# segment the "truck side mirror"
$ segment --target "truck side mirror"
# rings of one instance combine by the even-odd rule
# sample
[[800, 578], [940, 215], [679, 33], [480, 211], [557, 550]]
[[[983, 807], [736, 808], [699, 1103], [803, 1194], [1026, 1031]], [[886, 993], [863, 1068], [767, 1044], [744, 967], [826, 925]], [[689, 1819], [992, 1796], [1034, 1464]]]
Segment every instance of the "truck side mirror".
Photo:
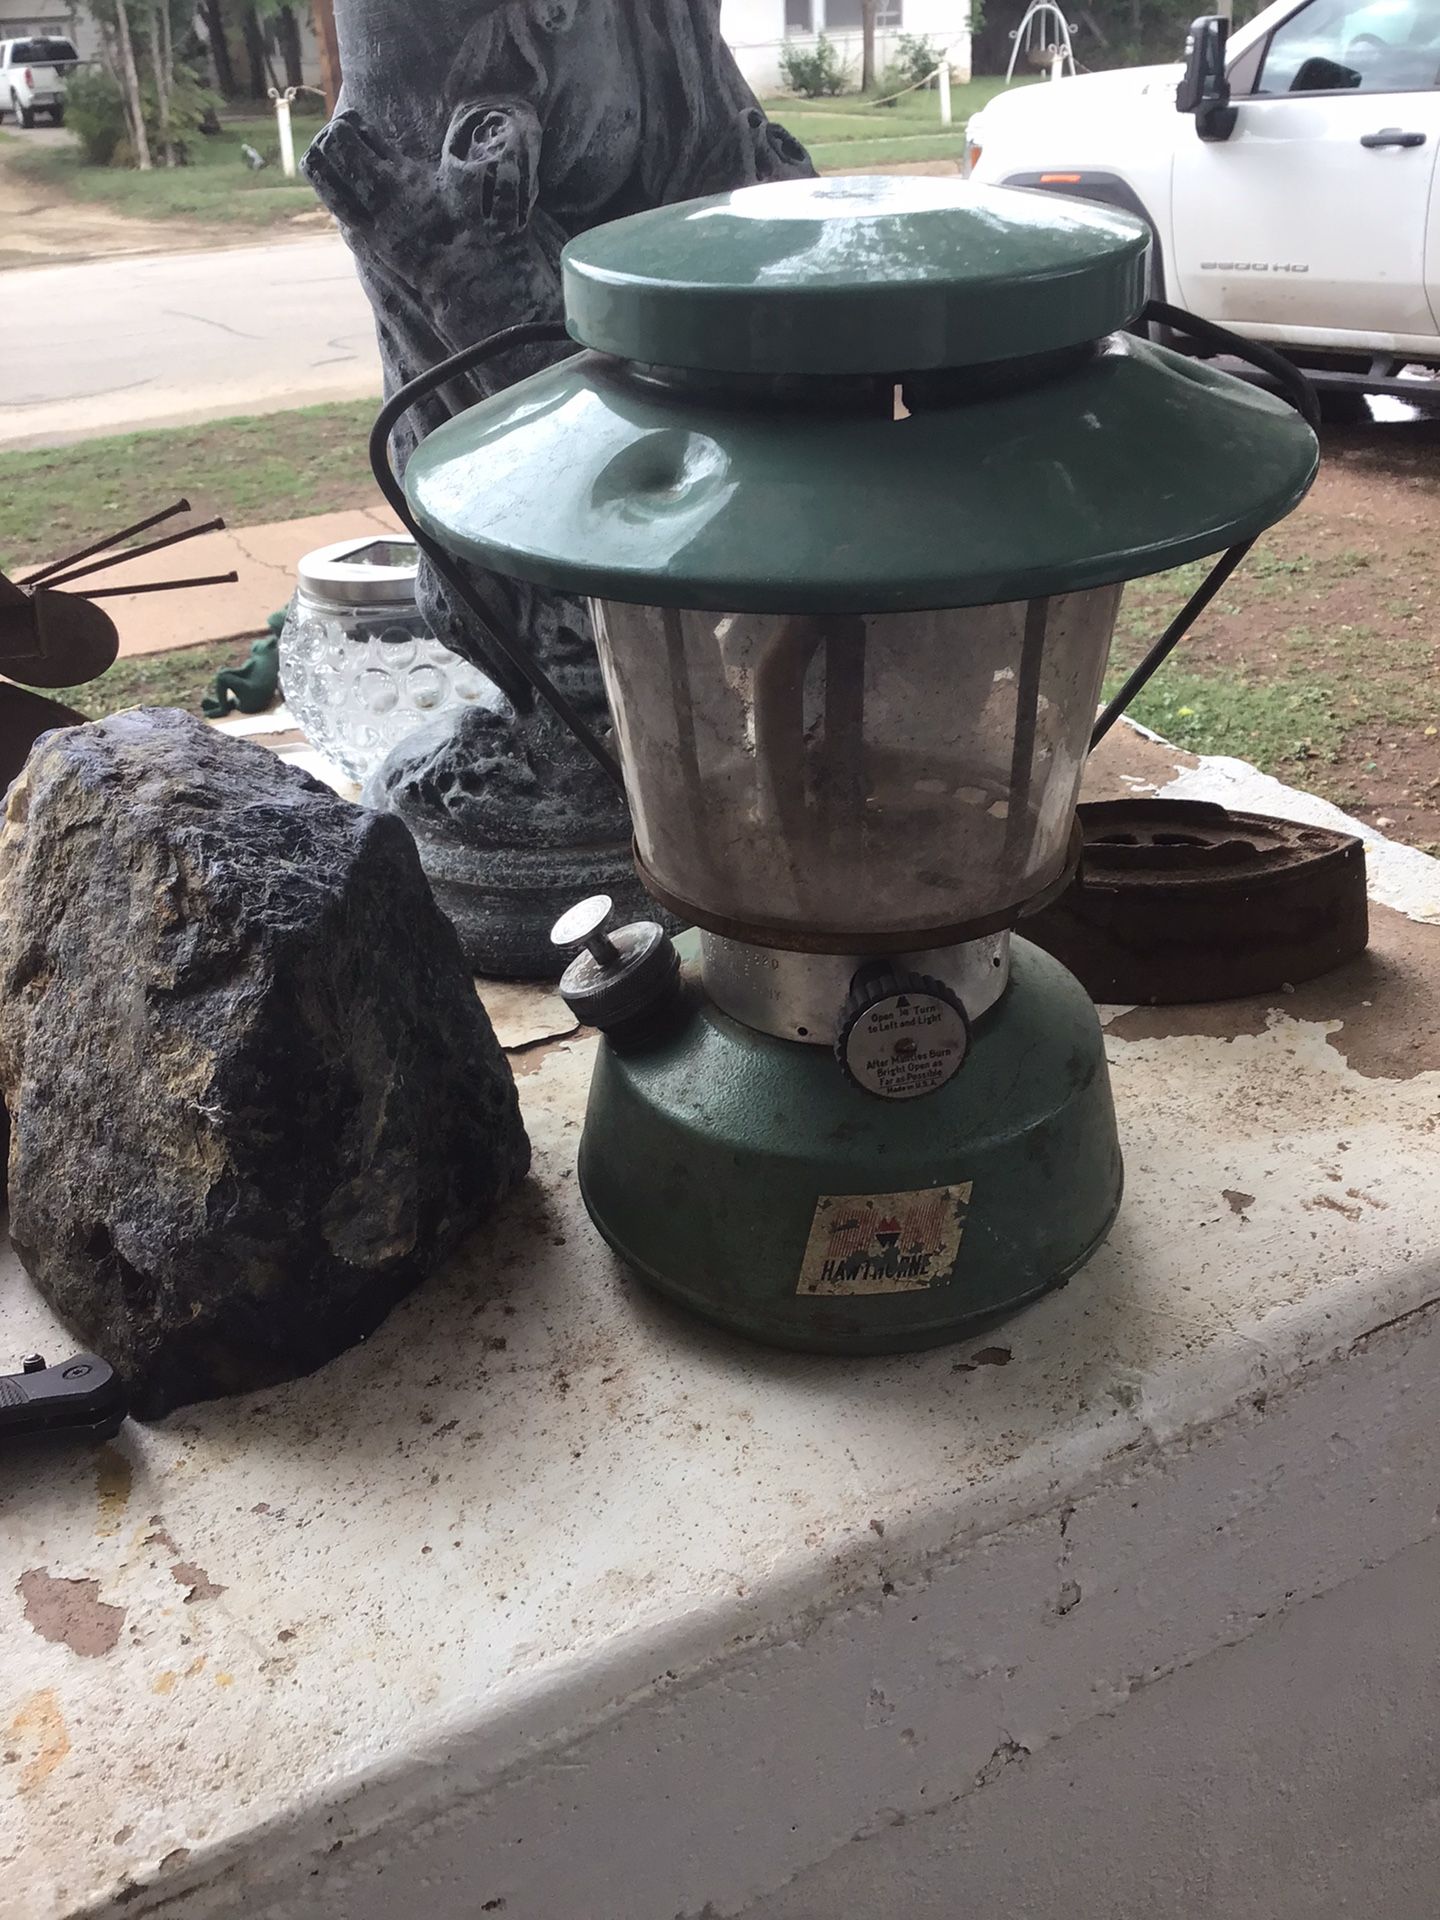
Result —
[[1176, 92], [1177, 111], [1194, 114], [1199, 138], [1210, 141], [1225, 141], [1233, 130], [1238, 113], [1230, 103], [1230, 89], [1224, 65], [1230, 24], [1224, 16], [1202, 16], [1193, 21], [1186, 41], [1183, 73]]

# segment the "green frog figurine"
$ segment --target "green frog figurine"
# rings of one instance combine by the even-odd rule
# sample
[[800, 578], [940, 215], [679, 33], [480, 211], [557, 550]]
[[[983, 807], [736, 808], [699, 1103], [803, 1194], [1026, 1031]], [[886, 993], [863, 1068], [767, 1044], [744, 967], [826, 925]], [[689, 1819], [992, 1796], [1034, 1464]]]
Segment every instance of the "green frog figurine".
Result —
[[202, 711], [208, 718], [219, 718], [234, 710], [247, 714], [263, 713], [273, 704], [279, 685], [278, 634], [273, 631], [253, 642], [247, 661], [237, 668], [226, 668], [217, 673], [214, 694], [202, 699]]

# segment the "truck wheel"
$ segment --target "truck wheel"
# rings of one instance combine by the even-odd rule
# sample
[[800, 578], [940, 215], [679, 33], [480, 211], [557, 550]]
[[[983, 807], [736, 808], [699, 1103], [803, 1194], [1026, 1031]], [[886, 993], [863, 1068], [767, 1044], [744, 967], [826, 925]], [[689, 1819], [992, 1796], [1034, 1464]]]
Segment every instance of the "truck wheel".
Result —
[[64, 106], [58, 106], [52, 109], [51, 114], [52, 124], [57, 127], [63, 126], [65, 118], [65, 110]]
[[19, 126], [23, 129], [33, 129], [35, 122], [34, 108], [22, 106], [17, 95], [12, 94], [12, 104], [14, 108]]

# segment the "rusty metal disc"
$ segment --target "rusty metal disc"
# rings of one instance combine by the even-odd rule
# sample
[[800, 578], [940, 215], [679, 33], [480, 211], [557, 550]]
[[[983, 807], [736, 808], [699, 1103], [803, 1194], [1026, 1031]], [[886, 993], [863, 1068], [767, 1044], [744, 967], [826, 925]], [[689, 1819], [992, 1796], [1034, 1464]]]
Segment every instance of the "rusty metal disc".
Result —
[[1166, 1004], [1240, 998], [1312, 979], [1362, 952], [1369, 940], [1364, 846], [1356, 836], [1195, 801], [1137, 798], [1080, 805], [1084, 850], [1077, 879], [1059, 898], [1024, 923], [1024, 933], [1070, 969], [1099, 1003]]

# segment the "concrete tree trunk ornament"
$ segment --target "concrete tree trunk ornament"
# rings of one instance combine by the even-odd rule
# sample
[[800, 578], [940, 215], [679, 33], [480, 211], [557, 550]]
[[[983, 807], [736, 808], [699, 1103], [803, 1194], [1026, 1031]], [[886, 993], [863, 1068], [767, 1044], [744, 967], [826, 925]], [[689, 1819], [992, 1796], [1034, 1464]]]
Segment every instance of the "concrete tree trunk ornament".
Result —
[[[804, 149], [762, 112], [720, 36], [717, 0], [420, 0], [336, 0], [335, 18], [344, 82], [338, 111], [308, 152], [302, 167], [343, 228], [373, 307], [390, 391], [455, 351], [516, 323], [561, 319], [559, 253], [570, 236], [624, 213], [753, 183], [814, 173]], [[430, 880], [476, 968], [501, 975], [555, 974], [548, 926], [576, 894], [610, 892], [627, 912], [642, 904], [629, 862], [629, 824], [623, 803], [600, 771], [488, 643], [477, 621], [422, 566], [419, 598], [440, 639], [491, 675], [495, 697], [400, 744], [372, 780], [366, 799], [400, 813], [415, 834]], [[580, 598], [474, 572], [471, 579], [491, 626], [518, 637], [593, 727], [610, 725], [586, 608]], [[520, 350], [419, 405], [395, 432], [393, 459], [402, 468], [417, 438], [450, 414], [560, 357], [564, 347]]]

